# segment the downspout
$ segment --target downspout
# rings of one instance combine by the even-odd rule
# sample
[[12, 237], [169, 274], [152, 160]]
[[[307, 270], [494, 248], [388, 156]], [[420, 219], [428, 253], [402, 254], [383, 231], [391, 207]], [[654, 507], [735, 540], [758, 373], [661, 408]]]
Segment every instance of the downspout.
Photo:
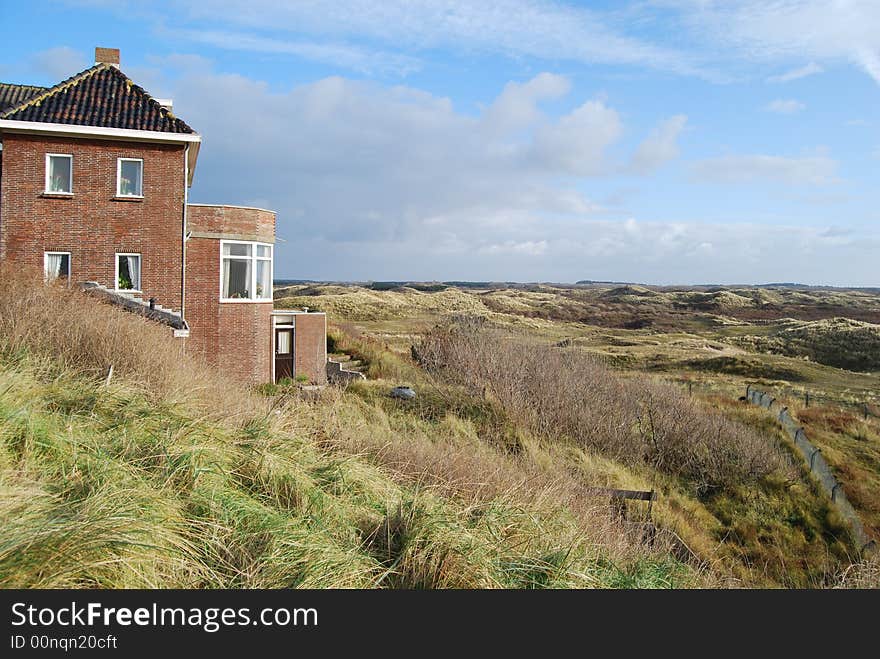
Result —
[[184, 150], [184, 190], [182, 217], [182, 256], [181, 289], [181, 318], [185, 323], [186, 287], [186, 254], [187, 232], [187, 214], [189, 173], [188, 164], [188, 155], [190, 147], [189, 143], [187, 143]]

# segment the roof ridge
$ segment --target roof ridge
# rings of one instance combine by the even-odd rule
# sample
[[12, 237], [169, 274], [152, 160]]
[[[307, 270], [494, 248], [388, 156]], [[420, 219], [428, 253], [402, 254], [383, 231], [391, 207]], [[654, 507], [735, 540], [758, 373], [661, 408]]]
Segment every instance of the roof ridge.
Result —
[[133, 87], [136, 91], [147, 99], [147, 101], [155, 105], [155, 109], [162, 115], [166, 117], [170, 120], [179, 122], [192, 133], [196, 134], [196, 131], [180, 118], [173, 114], [173, 112], [164, 106], [144, 88], [136, 83], [116, 66], [108, 65], [114, 75], [118, 75], [125, 79], [129, 87]]
[[0, 86], [14, 87], [23, 88], [42, 89], [46, 90], [50, 88], [48, 87], [39, 85], [35, 85], [15, 83], [11, 83], [0, 81]]
[[32, 105], [39, 105], [42, 101], [70, 88], [76, 85], [100, 71], [110, 67], [111, 65], [104, 63], [99, 63], [63, 81], [48, 89], [43, 93], [26, 100], [19, 104], [8, 109], [0, 114], [0, 119], [5, 118], [15, 113]]

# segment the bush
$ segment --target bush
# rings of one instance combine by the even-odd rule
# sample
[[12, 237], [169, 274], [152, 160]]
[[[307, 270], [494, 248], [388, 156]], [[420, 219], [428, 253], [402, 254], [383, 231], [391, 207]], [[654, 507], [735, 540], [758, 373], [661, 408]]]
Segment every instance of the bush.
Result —
[[488, 327], [482, 319], [460, 318], [425, 334], [412, 353], [424, 367], [460, 383], [480, 388], [498, 400], [510, 417], [533, 432], [553, 439], [570, 441], [627, 464], [644, 463], [665, 473], [686, 478], [700, 494], [725, 486], [756, 480], [774, 471], [781, 464], [779, 451], [768, 439], [685, 396], [672, 385], [648, 379], [624, 379], [590, 356], [577, 350], [525, 343], [521, 337], [507, 335]]

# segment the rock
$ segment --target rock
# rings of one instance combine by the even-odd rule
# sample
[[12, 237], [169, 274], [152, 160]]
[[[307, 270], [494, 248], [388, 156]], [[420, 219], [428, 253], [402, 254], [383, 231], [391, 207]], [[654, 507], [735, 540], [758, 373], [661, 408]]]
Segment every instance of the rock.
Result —
[[408, 400], [416, 398], [416, 392], [410, 387], [399, 386], [393, 388], [390, 393], [390, 397]]

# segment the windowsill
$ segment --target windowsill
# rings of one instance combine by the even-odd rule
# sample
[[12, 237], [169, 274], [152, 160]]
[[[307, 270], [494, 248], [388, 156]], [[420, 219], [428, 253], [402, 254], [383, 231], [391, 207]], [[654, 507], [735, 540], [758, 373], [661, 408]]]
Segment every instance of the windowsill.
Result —
[[229, 298], [220, 298], [220, 303], [272, 303], [273, 299], [269, 298], [261, 299], [230, 298]]
[[117, 293], [130, 294], [139, 294], [137, 295], [143, 294], [143, 291], [134, 289], [116, 289], [113, 291]]
[[117, 195], [111, 199], [114, 201], [143, 202], [145, 197], [136, 195]]
[[74, 194], [71, 192], [58, 192], [44, 191], [40, 196], [44, 198], [55, 198], [66, 199], [73, 198]]

